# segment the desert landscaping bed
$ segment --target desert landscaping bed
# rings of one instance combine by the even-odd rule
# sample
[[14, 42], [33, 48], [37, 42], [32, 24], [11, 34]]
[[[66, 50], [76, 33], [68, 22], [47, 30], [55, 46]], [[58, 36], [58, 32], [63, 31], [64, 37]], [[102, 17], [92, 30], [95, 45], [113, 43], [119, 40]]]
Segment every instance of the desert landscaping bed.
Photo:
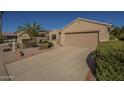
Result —
[[4, 63], [5, 64], [11, 63], [16, 61], [19, 60], [32, 56], [40, 53], [45, 52], [56, 48], [54, 47], [50, 47], [52, 48], [40, 50], [37, 48], [33, 48], [21, 49], [22, 52], [23, 50], [24, 56], [20, 56], [18, 51], [17, 51], [13, 53], [12, 51], [6, 52], [5, 52], [0, 56], [2, 56], [2, 60]]

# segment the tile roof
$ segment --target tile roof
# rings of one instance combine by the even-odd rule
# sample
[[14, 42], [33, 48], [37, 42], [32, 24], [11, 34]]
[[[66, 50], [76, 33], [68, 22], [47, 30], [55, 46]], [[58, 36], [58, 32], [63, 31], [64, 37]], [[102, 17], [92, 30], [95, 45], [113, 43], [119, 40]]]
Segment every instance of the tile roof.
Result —
[[13, 33], [15, 32], [2, 32], [2, 35], [5, 36], [17, 36]]

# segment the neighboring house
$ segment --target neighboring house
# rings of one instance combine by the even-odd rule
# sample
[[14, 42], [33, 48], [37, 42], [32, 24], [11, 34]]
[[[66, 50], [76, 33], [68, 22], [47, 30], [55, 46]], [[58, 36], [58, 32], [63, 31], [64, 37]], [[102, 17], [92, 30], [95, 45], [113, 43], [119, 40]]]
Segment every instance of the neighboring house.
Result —
[[8, 42], [13, 40], [14, 38], [16, 41], [17, 37], [16, 34], [13, 32], [3, 32], [2, 35], [4, 39], [4, 41], [8, 41]]
[[[20, 32], [15, 33], [17, 34], [17, 41], [18, 43], [22, 43], [22, 40], [25, 39], [31, 39], [31, 38], [26, 32], [22, 31]], [[36, 43], [40, 43], [39, 42], [46, 39], [46, 34], [49, 32], [38, 32], [38, 35], [36, 37]]]
[[47, 39], [55, 45], [60, 44], [60, 36], [61, 30], [52, 30], [51, 32], [50, 30], [47, 36]]
[[[109, 36], [108, 32], [112, 26], [112, 24], [105, 23], [92, 20], [82, 18], [78, 18], [76, 19], [64, 27], [63, 29], [59, 30], [53, 30], [46, 32], [39, 32], [37, 37], [36, 35], [36, 39], [37, 43], [38, 43], [43, 40], [47, 40], [46, 39], [53, 43], [55, 45], [67, 46], [74, 47], [92, 48], [96, 48], [96, 46], [97, 46], [99, 42], [107, 41], [109, 40]], [[17, 35], [17, 41], [18, 43], [22, 43], [22, 39], [30, 39], [30, 36], [26, 33], [24, 31], [16, 33]]]
[[[52, 36], [55, 42], [59, 41], [59, 43], [63, 46], [79, 47], [90, 48], [96, 48], [97, 44], [100, 42], [106, 41], [109, 40], [109, 36], [108, 32], [112, 25], [112, 24], [105, 23], [92, 20], [80, 18], [77, 18], [62, 29], [57, 31], [52, 30], [49, 34], [50, 41]], [[56, 37], [55, 35], [54, 33], [56, 33]]]
[[47, 40], [47, 39], [46, 35], [50, 32], [45, 31], [43, 32], [38, 32], [38, 35], [36, 37], [36, 43], [39, 43], [43, 40]]
[[25, 39], [30, 39], [29, 35], [23, 31], [15, 33], [17, 34], [17, 41], [18, 43], [22, 43], [22, 40]]

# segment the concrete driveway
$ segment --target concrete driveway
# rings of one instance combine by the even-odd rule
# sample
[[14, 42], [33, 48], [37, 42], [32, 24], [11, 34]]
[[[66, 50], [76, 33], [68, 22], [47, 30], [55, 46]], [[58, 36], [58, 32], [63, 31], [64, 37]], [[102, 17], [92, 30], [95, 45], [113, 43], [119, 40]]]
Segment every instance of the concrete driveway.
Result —
[[51, 81], [53, 80], [57, 81], [58, 80], [63, 81], [61, 80], [66, 81], [66, 80], [68, 81], [85, 80], [87, 73], [89, 69], [86, 62], [86, 58], [89, 52], [89, 49], [80, 48], [72, 47], [59, 47], [59, 48], [52, 50], [51, 50], [47, 52], [41, 53], [34, 56], [23, 59], [9, 64], [6, 64], [6, 67], [10, 76], [14, 76], [15, 77], [11, 79], [14, 80], [23, 80], [21, 81], [29, 80], [27, 81], [38, 80], [36, 81], [43, 80], [41, 81], [47, 80]]
[[2, 49], [5, 49], [3, 48], [7, 47], [7, 43], [3, 44], [0, 44], [0, 81], [8, 81], [9, 80], [8, 73], [7, 74], [6, 69], [3, 61], [4, 59], [4, 57]]

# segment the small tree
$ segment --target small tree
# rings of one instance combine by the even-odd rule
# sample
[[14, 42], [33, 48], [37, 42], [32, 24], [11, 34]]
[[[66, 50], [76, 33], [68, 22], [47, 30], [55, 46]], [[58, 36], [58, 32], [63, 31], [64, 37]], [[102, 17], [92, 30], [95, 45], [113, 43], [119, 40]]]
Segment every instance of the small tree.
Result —
[[38, 34], [38, 32], [47, 31], [45, 29], [38, 24], [36, 23], [31, 24], [27, 23], [28, 24], [24, 24], [24, 25], [17, 28], [17, 31], [24, 31], [30, 36], [31, 40], [36, 42], [36, 37]]
[[124, 26], [120, 27], [114, 26], [113, 28], [109, 33], [111, 38], [118, 38], [119, 40], [123, 40], [124, 42]]
[[124, 26], [122, 26], [120, 30], [120, 35], [118, 37], [119, 40], [124, 41]]
[[111, 35], [116, 38], [118, 38], [119, 34], [120, 36], [121, 28], [117, 27], [112, 27], [114, 28], [110, 31], [110, 35]]

